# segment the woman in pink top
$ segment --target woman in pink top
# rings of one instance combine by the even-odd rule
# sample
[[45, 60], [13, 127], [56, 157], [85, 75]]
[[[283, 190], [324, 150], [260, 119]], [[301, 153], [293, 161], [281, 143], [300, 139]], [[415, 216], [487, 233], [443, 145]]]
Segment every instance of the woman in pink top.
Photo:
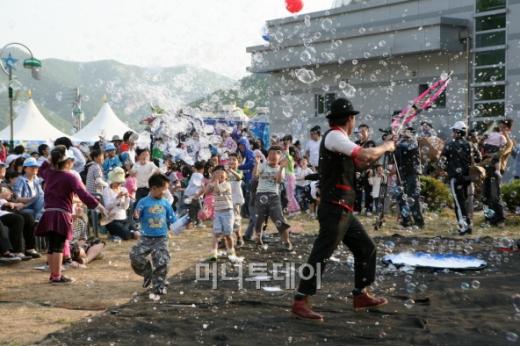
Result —
[[55, 284], [61, 284], [73, 282], [71, 279], [61, 275], [61, 267], [63, 256], [64, 245], [66, 240], [71, 240], [73, 235], [72, 221], [73, 203], [74, 193], [78, 196], [82, 202], [86, 204], [89, 209], [98, 208], [102, 213], [106, 213], [104, 208], [85, 188], [82, 182], [77, 176], [70, 172], [74, 163], [74, 154], [63, 145], [58, 145], [51, 151], [50, 162], [44, 162], [40, 169], [39, 174], [45, 181], [44, 198], [44, 202], [45, 210], [36, 229], [35, 234], [39, 236], [46, 236], [48, 244], [48, 262], [51, 272], [49, 282]]

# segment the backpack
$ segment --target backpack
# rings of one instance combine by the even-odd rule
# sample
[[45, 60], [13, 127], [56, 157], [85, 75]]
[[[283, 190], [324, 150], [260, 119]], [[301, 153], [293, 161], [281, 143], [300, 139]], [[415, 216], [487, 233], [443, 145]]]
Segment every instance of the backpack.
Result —
[[94, 164], [94, 161], [91, 161], [86, 163], [83, 169], [79, 174], [84, 185], [85, 184], [86, 186], [87, 177], [89, 168]]

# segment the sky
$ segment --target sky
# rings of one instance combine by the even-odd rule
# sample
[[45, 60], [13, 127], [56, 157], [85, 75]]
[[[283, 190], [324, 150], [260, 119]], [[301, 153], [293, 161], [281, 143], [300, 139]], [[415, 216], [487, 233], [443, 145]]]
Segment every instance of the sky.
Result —
[[[37, 58], [56, 58], [78, 61], [89, 61], [105, 59], [112, 59], [128, 64], [143, 66], [171, 66], [187, 64], [203, 67], [236, 79], [243, 77], [250, 62], [250, 55], [244, 50], [249, 46], [263, 44], [261, 33], [266, 20], [290, 16], [286, 9], [284, 0], [22, 0], [2, 0], [0, 19], [1, 46], [9, 42], [21, 42], [29, 46]], [[304, 0], [304, 7], [300, 14], [331, 8], [332, 0]]]

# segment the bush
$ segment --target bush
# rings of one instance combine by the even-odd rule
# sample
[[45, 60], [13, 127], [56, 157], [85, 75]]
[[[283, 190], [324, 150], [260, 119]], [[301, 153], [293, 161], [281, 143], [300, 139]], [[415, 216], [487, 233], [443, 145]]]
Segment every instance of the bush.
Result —
[[421, 191], [421, 195], [424, 201], [428, 206], [428, 211], [439, 211], [449, 206], [451, 206], [452, 202], [452, 197], [446, 184], [439, 180], [429, 176], [420, 176]]
[[507, 207], [510, 211], [515, 211], [520, 205], [520, 180], [515, 179], [511, 182], [507, 184], [503, 184], [501, 187], [502, 198], [505, 203]]

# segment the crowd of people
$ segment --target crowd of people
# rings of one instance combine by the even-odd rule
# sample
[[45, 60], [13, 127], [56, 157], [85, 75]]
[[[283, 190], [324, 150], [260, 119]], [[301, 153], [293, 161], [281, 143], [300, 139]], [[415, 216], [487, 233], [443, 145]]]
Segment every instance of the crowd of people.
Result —
[[[268, 148], [245, 128], [220, 131], [221, 143], [211, 148], [211, 159], [198, 160], [197, 133], [190, 133], [189, 138], [179, 145], [194, 162], [136, 145], [139, 135], [130, 131], [122, 136], [96, 142], [92, 146], [76, 145], [67, 137], [57, 138], [53, 147], [42, 143], [34, 153], [19, 145], [9, 152], [5, 144], [0, 152], [0, 263], [14, 263], [40, 257], [37, 247], [38, 239], [44, 240], [51, 283], [69, 283], [71, 279], [61, 274], [63, 266], [84, 267], [93, 260], [100, 258], [105, 244], [92, 229], [104, 228], [112, 241], [139, 240], [131, 251], [131, 262], [135, 272], [144, 277], [144, 287], [152, 286], [157, 293], [164, 294], [166, 290], [166, 276], [169, 257], [165, 239], [169, 229], [181, 216], [187, 215], [187, 229], [205, 228], [205, 221], [211, 220], [213, 233], [208, 260], [217, 260], [220, 248], [224, 248], [230, 261], [241, 261], [236, 252], [247, 240], [264, 247], [265, 226], [270, 218], [279, 233], [283, 247], [292, 252], [290, 219], [302, 213], [315, 220], [322, 195], [332, 193], [323, 189], [324, 160], [323, 152], [327, 150], [346, 151], [339, 137], [328, 143], [323, 141], [321, 127], [310, 128], [309, 137], [304, 145], [290, 135], [272, 137]], [[520, 162], [520, 147], [515, 148], [510, 135], [512, 120], [503, 120], [492, 132], [482, 138], [470, 132], [464, 122], [458, 121], [451, 128], [453, 137], [444, 147], [436, 145], [439, 141], [431, 123], [423, 121], [417, 131], [409, 126], [396, 134], [383, 129], [380, 142], [368, 124], [362, 123], [355, 127], [357, 138], [349, 152], [379, 148], [377, 142], [385, 143], [390, 139], [395, 142], [395, 151], [384, 153], [364, 163], [355, 160], [353, 186], [334, 185], [353, 190], [344, 192], [353, 200], [344, 206], [353, 214], [378, 215], [394, 203], [402, 227], [424, 227], [423, 208], [419, 179], [422, 174], [435, 175], [445, 180], [452, 192], [459, 234], [471, 234], [475, 183], [481, 180], [480, 189], [490, 225], [503, 225], [504, 215], [500, 195], [500, 182], [511, 154]], [[246, 230], [242, 229], [242, 218], [249, 219]]]

